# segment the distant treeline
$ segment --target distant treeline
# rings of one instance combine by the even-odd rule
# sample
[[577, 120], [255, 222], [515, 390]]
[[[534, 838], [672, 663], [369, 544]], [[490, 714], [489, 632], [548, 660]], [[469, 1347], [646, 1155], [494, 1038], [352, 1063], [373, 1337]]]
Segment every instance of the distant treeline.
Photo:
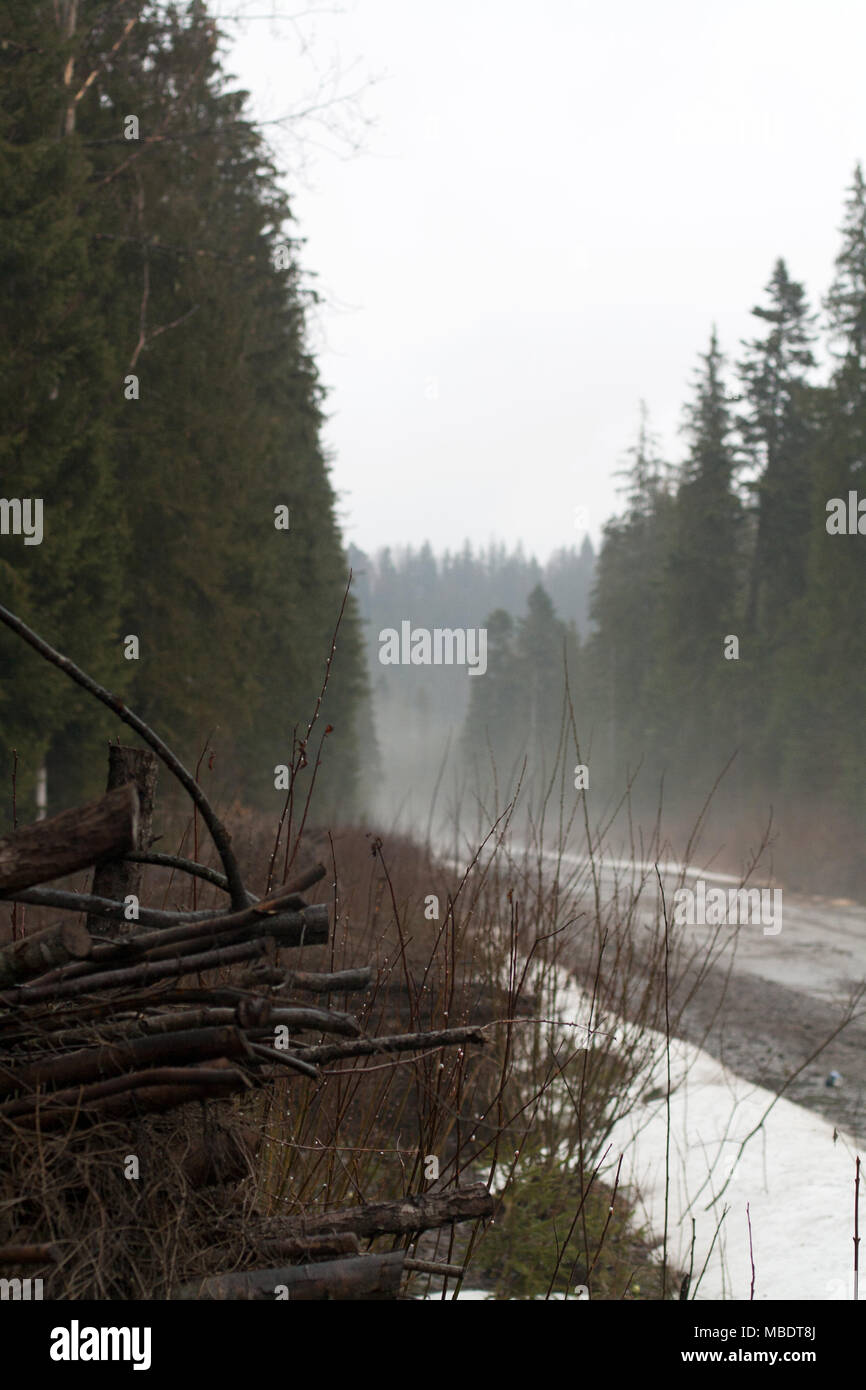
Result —
[[[350, 546], [353, 582], [363, 620], [379, 755], [377, 810], [384, 816], [397, 814], [404, 801], [419, 824], [426, 824], [431, 788], [447, 749], [459, 761], [461, 782], [480, 785], [487, 780], [492, 749], [498, 764], [520, 767], [527, 745], [527, 729], [546, 730], [560, 704], [564, 658], [573, 669], [581, 639], [589, 630], [589, 607], [596, 557], [588, 536], [578, 545], [558, 550], [542, 565], [519, 546], [510, 551], [500, 542], [475, 550], [468, 541], [460, 551], [435, 556], [430, 545], [384, 548], [370, 556]], [[380, 632], [399, 628], [406, 620], [414, 630], [486, 628], [487, 668], [483, 676], [470, 677], [467, 665], [384, 665]]]
[[[284, 234], [291, 212], [269, 152], [222, 71], [217, 29], [204, 4], [28, 2], [5, 5], [0, 28], [0, 472], [5, 502], [0, 549], [1, 600], [148, 719], [193, 766], [211, 734], [216, 768], [226, 794], [275, 807], [274, 766], [291, 761], [293, 727], [302, 735], [316, 700], [348, 576], [320, 434], [323, 398], [304, 325], [312, 296], [304, 287], [295, 243]], [[17, 752], [19, 815], [31, 815], [37, 768], [46, 763], [49, 809], [56, 809], [104, 781], [103, 744], [119, 725], [4, 629], [0, 634], [0, 762], [4, 817], [10, 812], [9, 775]], [[324, 712], [332, 752], [319, 776], [320, 804], [351, 810], [359, 766], [365, 671], [353, 598], [344, 618]], [[42, 499], [43, 537], [23, 535], [13, 503]]]
[[[492, 543], [475, 551], [468, 540], [460, 551], [435, 556], [429, 543], [398, 548], [384, 547], [370, 556], [350, 545], [349, 559], [353, 569], [353, 586], [363, 616], [368, 660], [379, 690], [388, 688], [382, 672], [378, 671], [379, 633], [407, 618], [416, 627], [478, 627], [497, 608], [515, 615], [522, 612], [533, 589], [542, 584], [561, 616], [584, 635], [588, 632], [590, 596], [596, 557], [589, 537], [584, 537], [581, 545], [558, 549], [544, 565], [526, 555], [520, 545], [510, 552], [503, 543]], [[420, 688], [426, 688], [429, 701], [453, 713], [453, 690], [441, 682], [431, 683], [420, 668], [414, 668]], [[465, 672], [451, 672], [462, 690], [466, 685]]]

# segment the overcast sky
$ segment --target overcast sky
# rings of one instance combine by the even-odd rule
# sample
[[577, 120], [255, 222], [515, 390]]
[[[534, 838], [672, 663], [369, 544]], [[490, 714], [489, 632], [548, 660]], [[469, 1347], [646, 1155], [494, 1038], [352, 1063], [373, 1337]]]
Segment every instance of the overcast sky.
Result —
[[[735, 354], [779, 254], [816, 301], [827, 291], [839, 243], [838, 228], [854, 164], [866, 154], [866, 4], [861, 0], [619, 0], [434, 0], [347, 0], [340, 11], [292, 21], [261, 18], [229, 23], [228, 67], [251, 92], [256, 118], [270, 120], [309, 104], [320, 72], [327, 100], [335, 55], [343, 66], [342, 92], [364, 89], [355, 103], [323, 112], [351, 129], [361, 114], [371, 122], [352, 157], [340, 133], [308, 121], [277, 137], [309, 270], [323, 295], [313, 342], [329, 396], [326, 434], [345, 537], [366, 549], [430, 540], [436, 550], [498, 538], [543, 557], [583, 535], [575, 509], [584, 508], [593, 540], [617, 505], [615, 470], [635, 435], [640, 397], [670, 458], [682, 456], [682, 405], [714, 320], [724, 349]], [[216, 0], [215, 14], [299, 14], [304, 0]], [[302, 169], [297, 136], [305, 132]]]

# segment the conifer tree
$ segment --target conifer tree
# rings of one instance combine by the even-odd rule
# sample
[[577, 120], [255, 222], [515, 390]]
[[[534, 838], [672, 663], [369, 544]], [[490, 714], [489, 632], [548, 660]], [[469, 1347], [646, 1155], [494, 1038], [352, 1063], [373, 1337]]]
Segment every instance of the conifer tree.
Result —
[[827, 505], [834, 497], [848, 502], [849, 492], [866, 497], [866, 182], [859, 164], [855, 169], [845, 209], [835, 276], [824, 306], [836, 365], [820, 411], [820, 433], [815, 450], [815, 473], [806, 592], [800, 615], [799, 642], [786, 663], [782, 704], [785, 714], [783, 755], [788, 788], [800, 784], [803, 747], [808, 748], [813, 792], [856, 816], [861, 827], [866, 823], [866, 794], [864, 790], [866, 731], [862, 694], [866, 673], [866, 551], [860, 534], [829, 534]]
[[724, 660], [724, 638], [738, 633], [743, 552], [742, 509], [733, 484], [736, 459], [732, 437], [733, 423], [723, 381], [725, 362], [714, 327], [707, 353], [702, 355], [694, 396], [685, 413], [689, 452], [681, 468], [671, 528], [669, 550], [659, 596], [661, 627], [657, 667], [659, 678], [656, 700], [665, 731], [660, 752], [665, 765], [674, 757], [684, 785], [696, 788], [719, 769], [714, 765], [731, 750], [731, 729], [737, 730], [737, 662]]
[[744, 344], [745, 352], [738, 369], [745, 403], [739, 419], [741, 452], [752, 475], [749, 485], [755, 499], [757, 518], [744, 627], [749, 634], [776, 642], [792, 605], [801, 597], [804, 588], [812, 502], [812, 456], [815, 432], [808, 378], [816, 363], [812, 351], [814, 315], [809, 312], [804, 287], [790, 278], [784, 260], [778, 259], [766, 289], [768, 304], [751, 310], [767, 327], [765, 335]]
[[659, 595], [667, 552], [670, 500], [665, 481], [666, 469], [651, 431], [646, 403], [640, 402], [637, 440], [627, 451], [628, 464], [620, 472], [626, 511], [605, 526], [603, 546], [598, 559], [591, 611], [596, 628], [587, 648], [589, 699], [594, 724], [607, 731], [599, 744], [603, 753], [604, 783], [612, 792], [626, 770], [646, 756], [654, 731], [653, 705], [660, 636]]
[[[90, 168], [69, 116], [71, 37], [51, 6], [16, 4], [4, 16], [0, 61], [0, 457], [3, 497], [41, 502], [43, 522], [42, 544], [26, 545], [21, 535], [0, 536], [0, 575], [6, 602], [52, 641], [74, 652], [82, 665], [97, 665], [108, 651], [117, 650], [121, 551], [125, 527], [113, 475], [111, 451], [111, 361], [107, 352], [101, 269], [93, 257], [93, 219], [82, 207]], [[63, 769], [50, 768], [49, 797], [64, 796], [63, 776], [81, 777], [86, 761], [80, 746], [108, 730], [111, 720], [5, 630], [0, 636], [0, 757], [4, 782], [13, 747], [17, 752], [20, 813], [27, 816], [37, 772], [57, 738], [66, 740], [68, 756]]]
[[472, 681], [468, 712], [462, 735], [463, 758], [480, 784], [486, 784], [494, 767], [503, 795], [513, 779], [516, 759], [522, 756], [516, 649], [515, 645], [516, 625], [512, 616], [503, 609], [496, 609], [483, 622], [487, 632], [487, 669], [485, 675]]

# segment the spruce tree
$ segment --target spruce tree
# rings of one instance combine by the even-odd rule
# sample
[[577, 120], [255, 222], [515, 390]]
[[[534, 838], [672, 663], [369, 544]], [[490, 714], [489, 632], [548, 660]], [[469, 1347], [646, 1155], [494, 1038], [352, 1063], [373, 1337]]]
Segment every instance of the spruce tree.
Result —
[[738, 662], [724, 660], [725, 637], [739, 634], [743, 550], [742, 509], [733, 484], [736, 461], [731, 413], [724, 386], [725, 362], [714, 327], [707, 353], [702, 355], [693, 401], [687, 406], [685, 427], [690, 449], [681, 468], [664, 576], [659, 595], [661, 629], [657, 659], [658, 684], [656, 702], [663, 728], [661, 755], [683, 785], [697, 792], [740, 739]]
[[808, 749], [812, 791], [866, 826], [866, 794], [864, 790], [866, 728], [861, 689], [866, 679], [866, 552], [860, 534], [829, 534], [827, 503], [834, 498], [843, 499], [847, 507], [849, 491], [866, 498], [866, 185], [860, 165], [856, 166], [846, 205], [835, 277], [824, 304], [835, 366], [819, 415], [820, 432], [815, 449], [815, 472], [806, 592], [800, 615], [799, 643], [787, 665], [784, 704], [786, 713], [784, 757], [788, 788], [801, 784], [803, 748]]
[[[106, 340], [102, 268], [93, 255], [94, 218], [82, 209], [90, 168], [69, 113], [75, 73], [69, 62], [74, 40], [52, 6], [15, 4], [4, 15], [0, 59], [0, 463], [4, 498], [38, 500], [43, 508], [42, 544], [25, 545], [22, 536], [0, 536], [0, 573], [7, 605], [84, 665], [98, 669], [107, 652], [118, 650], [118, 619], [124, 520], [113, 475], [111, 444], [111, 363]], [[0, 637], [0, 776], [4, 781], [14, 747], [18, 753], [20, 814], [31, 814], [35, 775], [57, 740], [65, 740], [67, 755], [62, 767], [49, 767], [49, 806], [57, 810], [93, 762], [91, 743], [111, 727], [111, 718], [4, 629]], [[82, 7], [83, 20], [92, 18], [93, 7]], [[94, 779], [104, 784], [104, 767]]]
[[768, 304], [755, 306], [751, 312], [767, 326], [764, 336], [744, 343], [745, 352], [738, 368], [745, 403], [739, 418], [742, 456], [752, 475], [748, 485], [754, 497], [757, 514], [755, 543], [751, 563], [745, 627], [749, 634], [771, 641], [778, 640], [788, 612], [803, 593], [812, 502], [811, 464], [815, 430], [810, 406], [809, 375], [816, 365], [812, 349], [814, 315], [809, 312], [804, 287], [790, 278], [784, 260], [778, 259], [766, 289]]

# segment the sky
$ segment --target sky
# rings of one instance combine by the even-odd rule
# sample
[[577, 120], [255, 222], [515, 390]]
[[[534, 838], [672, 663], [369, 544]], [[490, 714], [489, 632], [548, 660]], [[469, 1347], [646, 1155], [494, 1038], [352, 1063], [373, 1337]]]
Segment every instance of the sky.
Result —
[[225, 18], [226, 58], [277, 152], [293, 204], [304, 270], [322, 297], [311, 323], [311, 341], [328, 394], [325, 436], [345, 539], [367, 550], [430, 541], [436, 551], [498, 539], [543, 558], [589, 533], [595, 543], [618, 504], [616, 472], [637, 433], [639, 400], [646, 399], [652, 430], [672, 462], [683, 457], [682, 411], [715, 322], [723, 349], [734, 357], [759, 325], [751, 314], [780, 255], [817, 305], [831, 282], [845, 197], [856, 161], [866, 158], [866, 4], [852, 0], [728, 0], [720, 7], [688, 0], [533, 0], [345, 0], [214, 0], [212, 11]]

